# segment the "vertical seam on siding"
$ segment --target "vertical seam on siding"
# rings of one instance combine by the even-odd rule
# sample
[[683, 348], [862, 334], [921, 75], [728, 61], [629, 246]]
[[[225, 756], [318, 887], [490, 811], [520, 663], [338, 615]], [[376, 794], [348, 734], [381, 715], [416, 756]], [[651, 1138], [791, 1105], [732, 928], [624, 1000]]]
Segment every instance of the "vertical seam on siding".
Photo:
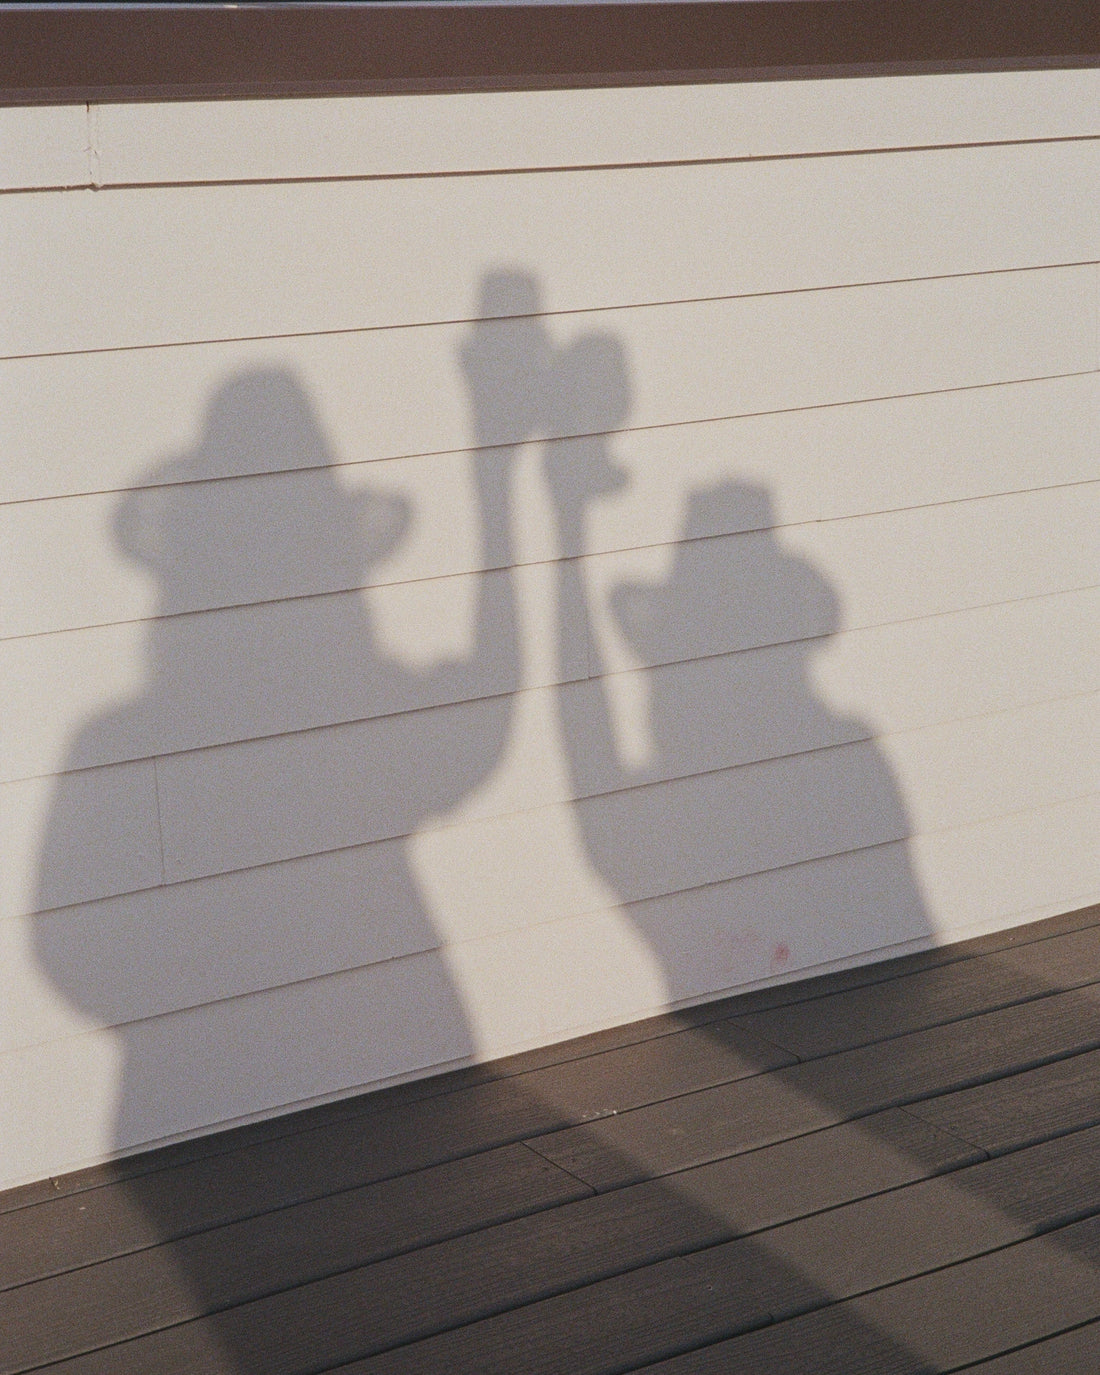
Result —
[[89, 185], [94, 189], [98, 189], [102, 184], [100, 178], [99, 129], [99, 107], [89, 102], [86, 106], [86, 154]]
[[166, 874], [165, 851], [159, 789], [159, 759], [155, 756], [152, 761], [154, 776], [154, 802], [160, 865], [160, 882], [162, 886], [167, 883]]
[[1094, 269], [1093, 305], [1094, 315], [1094, 324], [1096, 339], [1095, 347], [1096, 351], [1095, 363], [1096, 369], [1100, 372], [1100, 262], [1098, 262]]

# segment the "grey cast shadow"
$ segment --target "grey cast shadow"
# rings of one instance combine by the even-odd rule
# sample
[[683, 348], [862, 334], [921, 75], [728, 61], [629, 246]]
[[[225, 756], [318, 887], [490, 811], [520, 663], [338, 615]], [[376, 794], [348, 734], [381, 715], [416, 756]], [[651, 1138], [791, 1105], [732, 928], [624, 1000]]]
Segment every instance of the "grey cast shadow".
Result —
[[[720, 868], [729, 860], [728, 832], [755, 825], [762, 846], [770, 833], [826, 835], [829, 824], [820, 798], [802, 811], [759, 817], [647, 808], [645, 782], [721, 768], [732, 740], [738, 753], [770, 758], [780, 742], [835, 733], [859, 737], [859, 723], [839, 721], [813, 693], [805, 671], [807, 657], [836, 627], [836, 600], [819, 574], [781, 549], [770, 529], [767, 493], [732, 482], [692, 496], [673, 576], [659, 586], [622, 588], [613, 602], [625, 635], [651, 657], [669, 630], [781, 645], [760, 671], [738, 678], [738, 654], [701, 657], [697, 682], [654, 674], [653, 719], [656, 759], [640, 770], [618, 750], [601, 679], [560, 688], [559, 711], [581, 833], [593, 866], [626, 902], [646, 850], [675, 877], [685, 836], [695, 857]], [[243, 693], [255, 717], [303, 703], [324, 706], [330, 682], [358, 676], [367, 708], [394, 688], [453, 696], [484, 689], [477, 675], [492, 661], [497, 689], [475, 741], [414, 733], [400, 759], [362, 759], [363, 804], [382, 803], [390, 785], [407, 790], [413, 816], [424, 818], [459, 799], [494, 767], [504, 747], [518, 672], [512, 575], [504, 571], [486, 584], [470, 659], [420, 679], [380, 653], [360, 598], [347, 598], [305, 638], [251, 638], [214, 663], [187, 657], [162, 621], [150, 622], [150, 686], [136, 700], [88, 724], [72, 746], [71, 768], [129, 738], [153, 738], [162, 753], [181, 748], [173, 722], [216, 718], [220, 703]], [[158, 573], [161, 615], [182, 618], [221, 576], [247, 605], [259, 570], [292, 558], [328, 577], [366, 580], [365, 569], [400, 539], [409, 514], [379, 492], [355, 501], [324, 475], [308, 507], [238, 508], [224, 498], [207, 506], [193, 480], [205, 454], [247, 472], [266, 451], [293, 456], [284, 466], [322, 467], [331, 457], [305, 394], [289, 374], [269, 373], [235, 379], [214, 398], [197, 454], [150, 474], [151, 485], [119, 508], [119, 542]], [[577, 621], [563, 609], [585, 599], [576, 557], [583, 552], [587, 503], [618, 489], [627, 480], [612, 458], [607, 433], [623, 425], [630, 407], [624, 350], [613, 337], [593, 334], [556, 353], [538, 322], [538, 284], [523, 273], [499, 272], [482, 283], [482, 314], [495, 320], [472, 327], [462, 353], [478, 445], [488, 445], [476, 468], [487, 564], [507, 571], [512, 557], [507, 481], [516, 442], [542, 432], [574, 436], [546, 451], [559, 522], [562, 636], [576, 634]], [[91, 910], [62, 926], [48, 913], [38, 920], [37, 949], [45, 973], [75, 1006], [111, 1024], [141, 984], [146, 998], [171, 997], [178, 970], [131, 925], [98, 925]], [[218, 1309], [256, 1295], [228, 1285], [224, 1264], [185, 1244], [172, 1246], [224, 1355], [209, 1366], [210, 1375], [262, 1375], [299, 1368], [277, 1333], [268, 1339]], [[197, 1066], [183, 1043], [176, 1062], [148, 1058], [136, 1029], [124, 1028], [120, 1144], [129, 1144], [137, 1120], [199, 1076], [237, 1074], [243, 1047], [236, 1042]], [[42, 861], [43, 895], [100, 839], [75, 786], [60, 783]], [[873, 750], [841, 783], [853, 806], [881, 812], [890, 827], [904, 822], [904, 809], [886, 766]], [[678, 955], [686, 932], [635, 906], [635, 921], [664, 967], [671, 997], [692, 996]], [[398, 896], [409, 931], [433, 942], [432, 913], [399, 846], [382, 889]], [[134, 1179], [134, 1203], [149, 1213], [152, 1242], [187, 1231], [192, 1204]], [[676, 1249], [704, 1249], [729, 1232], [728, 1223], [669, 1184], [666, 1202], [693, 1240]], [[890, 1338], [853, 1320], [837, 1325], [838, 1342], [889, 1364], [898, 1353]], [[264, 940], [268, 931], [213, 929], [203, 951], [177, 952], [214, 967], [244, 941]], [[883, 893], [923, 914], [905, 859], [878, 874]], [[410, 1006], [405, 1017], [464, 1023], [458, 996], [450, 989], [446, 1006]], [[293, 940], [296, 926], [329, 919], [306, 902], [275, 921], [283, 939]], [[784, 641], [784, 616], [809, 606], [817, 638]], [[785, 1281], [784, 1265], [753, 1244], [756, 1279]], [[365, 1329], [340, 1360], [378, 1349]], [[536, 1101], [526, 1086], [505, 1080], [513, 1102]], [[603, 1369], [623, 1369], [610, 1332]], [[213, 546], [216, 566], [196, 566], [193, 550]], [[715, 527], [755, 531], [723, 545]], [[382, 912], [355, 911], [352, 923], [384, 920]], [[322, 1254], [299, 1279], [327, 1273]], [[721, 1027], [698, 1031], [722, 1051]], [[266, 1168], [246, 1149], [239, 1169]], [[562, 1333], [563, 1368], [568, 1368], [569, 1333]], [[273, 1255], [259, 1271], [284, 1264]]]
[[[866, 721], [835, 712], [814, 690], [809, 668], [841, 626], [838, 596], [816, 567], [782, 546], [770, 493], [762, 486], [732, 478], [689, 493], [669, 575], [664, 581], [623, 583], [610, 592], [610, 610], [619, 632], [648, 671], [650, 757], [638, 764], [628, 757], [616, 734], [604, 662], [582, 569], [590, 509], [629, 486], [629, 472], [613, 457], [614, 436], [630, 419], [631, 387], [626, 351], [616, 337], [593, 331], [559, 351], [547, 376], [548, 433], [564, 437], [544, 446], [544, 466], [557, 520], [560, 660], [567, 665], [565, 646], [581, 625], [588, 644], [590, 678], [557, 688], [558, 716], [578, 827], [588, 860], [617, 897], [663, 971], [670, 1002], [694, 1000], [738, 981], [728, 975], [744, 955], [757, 961], [756, 977], [933, 933], [908, 851], [909, 817], [897, 782]], [[891, 1336], [842, 1309], [832, 1330], [838, 1370], [858, 1352], [868, 1367], [911, 1369], [914, 1357]], [[754, 1245], [756, 1282], [799, 1292], [809, 1308], [833, 1297], [766, 1249]], [[919, 1025], [928, 1002], [927, 1026], [940, 1020], [934, 978], [928, 992], [903, 980], [889, 1005], [906, 1025]], [[737, 1065], [737, 1026], [703, 1018], [689, 1006], [680, 1014], [689, 1033], [712, 1043], [717, 1064], [730, 1044]], [[1007, 963], [995, 976], [1022, 1001], [1048, 990]], [[819, 1097], [828, 1114], [852, 1115], [841, 1080], [835, 1100], [825, 1075]], [[736, 1345], [698, 1368], [741, 1370]], [[613, 1160], [625, 1147], [604, 1144], [596, 1134], [595, 1159]], [[888, 1144], [887, 1113], [862, 1124]], [[832, 926], [844, 934], [839, 942], [817, 939]], [[700, 1235], [714, 1221], [698, 1208]], [[1016, 1207], [1004, 1212], [1010, 1231]]]
[[[211, 1119], [212, 1112], [271, 1082], [271, 1027], [256, 1012], [222, 1020], [222, 1033], [192, 1034], [186, 1011], [157, 1036], [158, 1015], [393, 956], [385, 928], [393, 926], [405, 951], [434, 952], [439, 944], [430, 907], [411, 868], [406, 841], [428, 819], [455, 806], [495, 769], [507, 741], [519, 671], [510, 507], [515, 445], [531, 432], [522, 376], [542, 376], [547, 340], [531, 308], [529, 280], [506, 272], [486, 275], [481, 287], [481, 316], [512, 316], [488, 329], [472, 323], [459, 351], [477, 446], [491, 445], [471, 457], [482, 566], [469, 654], [418, 673], [383, 652], [361, 593], [378, 561], [400, 545], [416, 513], [382, 483], [352, 492], [333, 475], [333, 455], [308, 394], [291, 372], [272, 368], [233, 376], [211, 398], [195, 450], [152, 467], [117, 501], [113, 531], [120, 551], [155, 579], [156, 603], [145, 637], [145, 684], [135, 696], [88, 721], [75, 734], [53, 795], [40, 856], [34, 951], [43, 975], [68, 1003], [97, 1024], [112, 1027], [120, 1055], [116, 1139], [121, 1151]], [[371, 861], [320, 904], [304, 882], [274, 883], [268, 910], [208, 900], [209, 883], [175, 888], [177, 925], [146, 921], [150, 894], [61, 909], [58, 900], [90, 862], [102, 873], [104, 852], [117, 856], [117, 891], [126, 891], [127, 815], [91, 806], [83, 769], [90, 764], [168, 756], [188, 748], [372, 718], [398, 710], [402, 729], [356, 736], [353, 777], [272, 777], [227, 822], [243, 835], [263, 834], [266, 814], [298, 817], [306, 834], [339, 787], [344, 814], [358, 809], [367, 841], [377, 813], [400, 817], [394, 841], [365, 847]], [[399, 1011], [391, 1043], [428, 1046], [408, 1069], [460, 1058], [475, 1049], [459, 999], [437, 955], [435, 974]], [[291, 1053], [299, 1092], [336, 1042], [338, 1059], [371, 1058], [358, 1027], [308, 1021]], [[180, 1234], [179, 1200], [168, 1194], [161, 1218], [158, 1190], [134, 1181], [133, 1196], [150, 1218], [150, 1238]], [[218, 1305], [217, 1282], [200, 1270], [190, 1274], [199, 1311]], [[289, 602], [273, 605], [271, 588], [285, 588]], [[248, 1351], [239, 1351], [239, 1371], [254, 1369]], [[317, 1069], [317, 1093], [334, 1088]], [[445, 715], [415, 710], [442, 704]]]
[[[617, 497], [629, 484], [629, 474], [613, 455], [614, 433], [628, 422], [631, 388], [625, 351], [615, 337], [594, 333], [575, 340], [556, 358], [549, 387], [550, 432], [570, 437], [545, 446], [544, 465], [558, 524], [560, 637], [578, 633], [567, 609], [578, 605], [589, 654], [589, 679], [558, 689], [558, 714], [579, 827], [589, 861], [622, 902], [662, 965], [671, 1002], [682, 1001], [744, 980], [807, 966], [859, 950], [920, 938], [932, 930], [905, 847], [911, 826], [897, 783], [866, 722], [834, 711], [814, 690], [809, 668], [841, 625], [838, 598], [824, 575], [781, 543], [771, 496], [764, 487], [732, 478], [689, 492], [668, 578], [654, 583], [632, 582], [613, 588], [608, 604], [618, 631], [646, 670], [649, 756], [639, 764], [628, 758], [616, 733], [604, 659], [579, 558], [589, 551], [588, 520], [592, 507]], [[678, 920], [672, 903], [644, 899], [691, 890], [696, 912], [712, 913], [709, 982], [702, 987], [689, 919]], [[738, 912], [730, 879], [786, 869], [771, 898], [756, 884], [752, 912]], [[792, 866], [822, 858], [827, 862], [811, 882], [816, 894], [800, 925], [786, 906], [806, 897]], [[831, 924], [844, 927], [842, 939], [812, 938]], [[722, 949], [721, 928], [730, 928], [729, 947]], [[799, 937], [808, 926], [812, 944]]]

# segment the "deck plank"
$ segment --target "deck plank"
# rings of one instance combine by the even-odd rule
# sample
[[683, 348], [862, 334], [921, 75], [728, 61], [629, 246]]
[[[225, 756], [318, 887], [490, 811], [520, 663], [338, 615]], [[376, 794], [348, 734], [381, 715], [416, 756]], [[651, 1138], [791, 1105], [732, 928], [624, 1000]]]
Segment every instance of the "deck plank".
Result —
[[764, 990], [416, 1083], [186, 1143], [0, 1196], [0, 1371], [49, 1370], [54, 1375], [310, 1375], [339, 1367], [345, 1375], [427, 1371], [599, 1375], [630, 1371], [909, 1375], [968, 1367], [1000, 1375], [1092, 1369], [1100, 1336], [1100, 907], [958, 945]]
[[[124, 1196], [108, 1187], [60, 1197], [0, 1216], [0, 1287], [30, 1277], [24, 1267], [29, 1249], [38, 1248], [43, 1266], [55, 1271], [124, 1251], [128, 1244], [150, 1244], [149, 1228], [141, 1213], [157, 1219], [152, 1229], [161, 1240], [419, 1170], [518, 1142], [523, 1135], [622, 1111], [636, 1104], [758, 1074], [795, 1058], [731, 1024], [713, 1032], [691, 1031], [634, 1044], [498, 1081], [491, 1081], [439, 1097], [397, 1104], [381, 1110], [155, 1171], [129, 1182]], [[5, 1242], [12, 1243], [6, 1262], [2, 1257]]]
[[853, 1114], [870, 1107], [900, 1105], [1074, 1055], [1100, 1046], [1100, 983], [981, 1014], [799, 1065], [782, 1073], [790, 1083], [826, 1101], [843, 1105]]
[[[784, 1277], [778, 1273], [761, 1287], [758, 1271], [743, 1268], [746, 1247], [736, 1244], [672, 1261], [632, 1275], [347, 1366], [341, 1375], [425, 1375], [445, 1369], [464, 1375], [507, 1375], [520, 1368], [528, 1375], [609, 1375], [663, 1359], [671, 1351], [710, 1341], [710, 1364], [670, 1363], [657, 1367], [671, 1375], [698, 1371], [805, 1372], [810, 1375], [875, 1375], [904, 1370], [915, 1375], [952, 1368], [959, 1355], [972, 1361], [1055, 1332], [1094, 1313], [1100, 1300], [1100, 1275], [1091, 1262], [1100, 1257], [1100, 1219], [1091, 1219], [1046, 1238], [1023, 1242], [785, 1322], [767, 1324], [766, 1304]], [[817, 1347], [815, 1320], [832, 1329], [830, 1340]], [[719, 1339], [713, 1335], [723, 1326], [739, 1340]], [[1005, 1293], [1014, 1293], [1013, 1304], [1004, 1304]]]
[[28, 1183], [0, 1194], [0, 1214], [73, 1193], [118, 1183], [287, 1138], [370, 1119], [417, 1102], [424, 1102], [594, 1055], [772, 1008], [814, 1001], [835, 992], [887, 983], [908, 973], [958, 963], [994, 952], [1016, 950], [1068, 933], [1100, 927], [1100, 903], [1088, 907], [954, 943], [810, 977], [796, 978], [525, 1052], [486, 1064], [476, 1064], [146, 1151], [56, 1177]]
[[906, 1111], [959, 1136], [991, 1154], [1015, 1150], [1038, 1141], [1100, 1122], [1100, 1051], [1091, 1051], [1006, 1078], [965, 1089], [910, 1106]]
[[[709, 1246], [807, 1212], [849, 1201], [865, 1192], [897, 1187], [974, 1158], [952, 1138], [890, 1112], [870, 1130], [837, 1127], [834, 1141], [810, 1151], [786, 1145], [754, 1156], [719, 1162], [678, 1178], [674, 1189], [652, 1182], [553, 1210], [476, 1230], [432, 1246], [430, 1236], [420, 1235], [424, 1251], [371, 1267], [368, 1296], [358, 1307], [366, 1329], [397, 1343], [668, 1257]], [[415, 1218], [403, 1225], [390, 1195], [380, 1217], [371, 1214], [372, 1188], [253, 1219], [27, 1287], [6, 1304], [0, 1294], [0, 1322], [15, 1350], [22, 1334], [29, 1349], [43, 1350], [43, 1332], [50, 1331], [53, 1355], [72, 1355], [83, 1341], [105, 1345], [375, 1261], [389, 1249], [414, 1250]], [[180, 1283], [181, 1274], [201, 1277], [193, 1288]], [[802, 1168], [802, 1177], [792, 1189], [791, 1170]], [[424, 1190], [430, 1190], [435, 1171], [425, 1172]]]
[[876, 985], [827, 995], [806, 1003], [798, 1003], [737, 1018], [737, 1023], [804, 1059], [819, 1057], [939, 1025], [1061, 991], [1068, 991], [1100, 980], [1100, 943], [1089, 929], [1034, 943], [1015, 952], [993, 954], [903, 975]]
[[262, 1255], [267, 1270], [308, 1238], [333, 1252], [331, 1268], [339, 1268], [339, 1258], [354, 1239], [353, 1263], [361, 1263], [590, 1195], [590, 1188], [522, 1146], [508, 1146], [411, 1174], [273, 1209], [263, 1201], [268, 1179], [249, 1180], [242, 1169], [226, 1182], [224, 1194], [210, 1188], [209, 1177], [195, 1190], [189, 1178], [173, 1178], [171, 1194], [163, 1189], [152, 1197], [144, 1177], [124, 1187], [103, 1187], [0, 1217], [0, 1290], [141, 1251], [149, 1264], [148, 1249], [215, 1229], [223, 1235], [222, 1249]]
[[1100, 985], [1043, 998], [805, 1063], [762, 1076], [705, 1090], [527, 1140], [534, 1150], [601, 1190], [762, 1146], [890, 1106], [903, 1106], [1064, 1058], [1100, 1045]]
[[1092, 1322], [981, 1364], [968, 1367], [969, 1375], [1083, 1375], [1087, 1372], [1100, 1370], [1100, 1322]]
[[[736, 1169], [708, 1169], [699, 1193], [685, 1179], [678, 1188], [653, 1183], [583, 1200], [256, 1301], [244, 1302], [264, 1265], [263, 1237], [203, 1239], [230, 1243], [209, 1256], [166, 1248], [159, 1267], [142, 1254], [16, 1292], [16, 1304], [0, 1307], [0, 1321], [16, 1347], [22, 1330], [40, 1347], [47, 1326], [54, 1337], [51, 1356], [66, 1356], [66, 1328], [71, 1340], [121, 1341], [178, 1322], [171, 1335], [155, 1339], [158, 1368], [199, 1368], [202, 1325], [187, 1324], [189, 1297], [177, 1283], [181, 1267], [202, 1275], [208, 1305], [241, 1304], [219, 1320], [234, 1346], [261, 1358], [263, 1371], [304, 1372], [301, 1357], [268, 1349], [268, 1333], [305, 1330], [313, 1355], [331, 1365], [452, 1331], [461, 1351], [465, 1326], [478, 1323], [494, 1349], [512, 1350], [519, 1329], [529, 1360], [569, 1344], [573, 1321], [592, 1328], [611, 1351], [647, 1339], [638, 1360], [661, 1354], [655, 1317], [637, 1324], [638, 1295], [664, 1290], [663, 1331], [716, 1339], [710, 1304], [696, 1315], [694, 1289], [747, 1285], [756, 1305], [737, 1309], [744, 1327], [799, 1313], [1024, 1239], [1035, 1229], [1051, 1228], [1100, 1206], [1100, 1130], [863, 1198], [736, 1241], [745, 1194]], [[303, 1284], [287, 1239], [269, 1262], [275, 1276]], [[140, 1340], [123, 1349], [119, 1371], [155, 1366]], [[338, 1309], [354, 1312], [356, 1326], [333, 1339], [328, 1314]], [[815, 1202], [836, 1201], [826, 1185]], [[480, 1321], [501, 1314], [492, 1329]], [[441, 1368], [453, 1363], [445, 1348]]]
[[[645, 1375], [785, 1375], [794, 1369], [809, 1375], [940, 1375], [1049, 1337], [1094, 1318], [1100, 1307], [1100, 1219], [1093, 1218], [1072, 1227], [755, 1332], [644, 1367]], [[343, 1375], [361, 1375], [354, 1367]]]

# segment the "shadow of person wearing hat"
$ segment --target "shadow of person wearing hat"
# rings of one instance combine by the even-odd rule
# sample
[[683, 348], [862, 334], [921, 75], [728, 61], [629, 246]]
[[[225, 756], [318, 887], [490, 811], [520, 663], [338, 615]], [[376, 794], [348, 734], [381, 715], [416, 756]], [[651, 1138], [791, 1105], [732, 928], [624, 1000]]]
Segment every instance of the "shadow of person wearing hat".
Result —
[[[453, 807], [494, 769], [505, 746], [519, 673], [510, 502], [515, 445], [527, 437], [544, 340], [539, 324], [525, 317], [488, 328], [473, 323], [460, 352], [476, 443], [496, 445], [471, 455], [471, 475], [481, 534], [481, 565], [470, 652], [420, 673], [381, 650], [363, 594], [374, 565], [402, 542], [412, 514], [405, 499], [381, 490], [350, 491], [337, 480], [319, 420], [301, 384], [286, 370], [258, 370], [231, 378], [212, 397], [195, 450], [151, 469], [117, 503], [113, 533], [122, 552], [155, 580], [156, 602], [145, 632], [146, 677], [141, 692], [88, 721], [74, 738], [53, 797], [39, 869], [43, 897], [103, 844], [112, 819], [90, 814], [76, 771], [91, 761], [156, 759], [189, 750], [409, 711], [398, 730], [353, 735], [354, 765], [340, 773], [345, 811], [350, 777], [368, 841], [372, 814], [401, 812], [401, 834], [372, 846], [367, 874], [321, 884], [321, 901], [311, 901], [308, 881], [294, 879], [296, 860], [271, 865], [270, 906], [234, 902], [231, 874], [185, 882], [35, 920], [35, 954], [49, 983], [95, 1024], [112, 1028], [121, 1054], [115, 1137], [120, 1151], [242, 1114], [360, 1083], [384, 1073], [458, 1059], [473, 1050], [460, 999], [448, 980], [430, 910], [409, 863], [407, 840], [426, 819]], [[145, 1247], [212, 1224], [225, 1191], [255, 1189], [256, 1158], [229, 1154], [210, 1201], [183, 1186], [122, 1170], [134, 1212], [127, 1228]], [[326, 1021], [325, 976], [407, 952], [434, 968], [357, 1021]], [[305, 834], [330, 801], [328, 779], [267, 773], [253, 805], [240, 804], [230, 828], [244, 839], [261, 833], [270, 810], [296, 818]], [[228, 1276], [184, 1242], [174, 1248], [191, 1312], [205, 1312], [252, 1297], [263, 1274]], [[533, 288], [528, 278], [497, 272], [482, 282], [484, 313], [524, 305]], [[214, 1321], [210, 1369], [250, 1372], [261, 1367]], [[475, 729], [443, 729], [415, 708], [480, 698]], [[173, 1265], [173, 1247], [151, 1257], [147, 1282], [173, 1287], [154, 1267]], [[309, 1173], [293, 1182], [293, 1197], [310, 1197]], [[329, 874], [355, 848], [323, 856]], [[332, 1187], [323, 1161], [316, 1193]]]
[[[921, 936], [929, 930], [924, 905], [903, 845], [910, 826], [896, 782], [866, 723], [833, 712], [812, 687], [811, 662], [841, 626], [834, 589], [808, 561], [783, 547], [769, 493], [759, 485], [729, 479], [689, 493], [668, 578], [652, 583], [633, 581], [613, 588], [608, 604], [617, 631], [646, 671], [649, 757], [640, 763], [629, 758], [616, 733], [606, 674], [580, 558], [588, 549], [587, 522], [592, 506], [621, 492], [630, 478], [611, 452], [611, 436], [629, 417], [630, 387], [625, 353], [615, 337], [591, 333], [562, 351], [554, 367], [551, 432], [582, 436], [547, 446], [543, 460], [557, 520], [561, 609], [582, 606], [590, 649], [590, 678], [558, 689], [558, 712], [579, 827], [591, 863], [619, 897], [662, 964], [670, 1001], [676, 1002], [882, 944]], [[767, 901], [758, 883], [748, 899], [718, 886], [727, 879], [786, 869]], [[839, 854], [809, 893], [790, 866]], [[691, 889], [696, 900], [679, 904], [681, 916], [673, 895]], [[655, 892], [671, 901], [640, 902]], [[839, 893], [838, 921], [828, 909]], [[853, 854], [850, 834], [864, 836]], [[848, 754], [830, 747], [855, 743]]]

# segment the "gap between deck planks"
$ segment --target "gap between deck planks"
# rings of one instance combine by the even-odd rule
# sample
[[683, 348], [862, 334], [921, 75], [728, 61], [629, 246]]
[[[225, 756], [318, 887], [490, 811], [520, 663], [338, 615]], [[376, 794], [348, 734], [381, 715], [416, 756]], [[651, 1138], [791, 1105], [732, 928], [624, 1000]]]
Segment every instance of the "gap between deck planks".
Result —
[[[671, 1324], [679, 1352], [764, 1323], [788, 1330], [810, 1308], [875, 1334], [850, 1295], [915, 1284], [917, 1273], [978, 1265], [981, 1252], [1034, 1246], [1032, 1232], [1054, 1228], [1092, 1262], [1094, 1234], [1076, 1220], [1100, 1209], [1095, 1166], [1100, 1018], [1100, 909], [1093, 908], [1010, 934], [749, 996], [510, 1061], [451, 1076], [451, 1087], [415, 1086], [287, 1123], [182, 1160], [176, 1149], [110, 1170], [88, 1171], [38, 1204], [33, 1189], [9, 1194], [0, 1229], [0, 1308], [2, 1371], [50, 1367], [66, 1375], [153, 1370], [318, 1371], [385, 1350], [362, 1370], [628, 1370], [668, 1355]], [[597, 1338], [588, 1360], [577, 1344], [577, 1324]], [[215, 1309], [218, 1356], [205, 1354]], [[1050, 1338], [1041, 1323], [1016, 1344]]]

